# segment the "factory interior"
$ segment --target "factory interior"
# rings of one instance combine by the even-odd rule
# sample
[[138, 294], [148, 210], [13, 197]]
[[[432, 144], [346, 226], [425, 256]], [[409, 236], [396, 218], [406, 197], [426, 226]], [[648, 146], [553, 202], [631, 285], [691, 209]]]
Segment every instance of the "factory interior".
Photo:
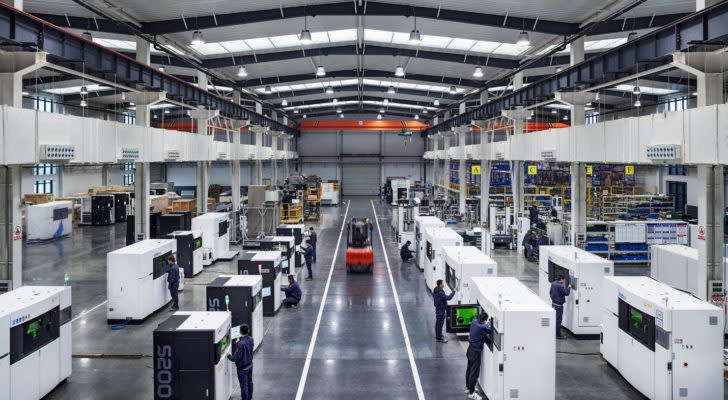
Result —
[[295, 400], [349, 399], [446, 400], [728, 399], [728, 178], [728, 0], [401, 0], [381, 1], [0, 0], [0, 400], [172, 399]]

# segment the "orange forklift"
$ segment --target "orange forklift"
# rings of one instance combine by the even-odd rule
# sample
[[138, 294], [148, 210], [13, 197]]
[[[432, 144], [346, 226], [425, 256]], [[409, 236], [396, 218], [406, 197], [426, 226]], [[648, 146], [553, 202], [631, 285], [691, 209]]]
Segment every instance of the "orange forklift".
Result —
[[347, 229], [347, 240], [346, 263], [347, 272], [363, 272], [370, 273], [373, 271], [374, 257], [372, 242], [373, 226], [368, 218], [352, 218]]

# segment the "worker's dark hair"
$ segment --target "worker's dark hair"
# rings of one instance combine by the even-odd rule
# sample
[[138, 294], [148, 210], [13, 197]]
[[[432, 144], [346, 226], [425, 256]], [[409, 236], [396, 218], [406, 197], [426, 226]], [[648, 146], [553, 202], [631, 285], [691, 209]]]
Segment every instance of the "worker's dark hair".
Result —
[[167, 258], [167, 261], [171, 263], [175, 263], [176, 261], [175, 257], [173, 255], [169, 255]]
[[289, 280], [294, 281], [295, 281], [295, 276], [291, 274], [289, 274], [288, 277]]
[[565, 280], [565, 276], [563, 274], [559, 274], [558, 276], [557, 274], [557, 281]]
[[438, 279], [436, 282], [436, 286], [440, 287], [439, 286], [443, 283], [443, 280], [442, 279]]
[[481, 312], [478, 316], [478, 318], [479, 322], [483, 323], [484, 322], [488, 319], [488, 314], [485, 312]]
[[305, 243], [310, 244], [310, 239], [306, 239], [305, 242]]
[[314, 229], [314, 227], [312, 226], [308, 228], [310, 229], [309, 230], [313, 231]]
[[411, 244], [411, 241], [408, 240], [406, 243], [407, 244]]
[[243, 335], [248, 335], [250, 330], [248, 325], [246, 324], [242, 324], [240, 328], [240, 334]]

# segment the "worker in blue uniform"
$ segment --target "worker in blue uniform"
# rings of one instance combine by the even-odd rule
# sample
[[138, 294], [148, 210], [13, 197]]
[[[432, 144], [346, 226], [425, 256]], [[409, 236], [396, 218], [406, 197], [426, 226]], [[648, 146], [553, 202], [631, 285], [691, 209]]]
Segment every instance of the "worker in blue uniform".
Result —
[[227, 356], [228, 359], [236, 364], [238, 378], [241, 390], [241, 400], [252, 400], [253, 392], [253, 355], [254, 343], [253, 339], [249, 334], [249, 327], [246, 323], [240, 326], [240, 332], [241, 336], [235, 345], [235, 352]]
[[401, 248], [400, 251], [401, 260], [404, 262], [408, 261], [412, 259], [413, 259], [413, 254], [410, 248], [411, 243], [412, 242], [408, 240]]
[[288, 275], [288, 279], [289, 285], [280, 289], [285, 293], [285, 299], [281, 302], [287, 307], [291, 307], [296, 308], [302, 297], [302, 292], [300, 288], [293, 275]]
[[304, 257], [306, 265], [308, 272], [308, 276], [306, 277], [306, 281], [310, 281], [313, 279], [312, 272], [312, 265], [314, 258], [314, 252], [313, 247], [310, 242], [310, 239], [306, 239], [301, 247]]
[[455, 288], [449, 295], [445, 295], [443, 280], [436, 280], [436, 286], [433, 290], [433, 297], [436, 314], [436, 322], [435, 331], [436, 341], [443, 343], [447, 343], [447, 339], [443, 338], [442, 331], [446, 314], [447, 306], [447, 302], [453, 298], [456, 292]]
[[315, 263], [317, 259], [316, 255], [317, 235], [316, 230], [315, 232], [314, 227], [310, 227], [309, 230], [309, 240], [312, 247], [312, 259], [313, 263]]
[[552, 282], [550, 290], [550, 297], [552, 302], [552, 306], [556, 313], [556, 339], [566, 339], [566, 337], [561, 334], [561, 327], [563, 315], [563, 309], [566, 296], [570, 296], [571, 285], [565, 285], [565, 276], [559, 275], [556, 281]]
[[482, 352], [484, 347], [484, 342], [487, 336], [491, 333], [492, 327], [492, 318], [488, 321], [488, 316], [485, 312], [481, 312], [477, 317], [472, 319], [469, 336], [469, 345], [466, 354], [467, 358], [466, 381], [466, 386], [468, 393], [468, 399], [475, 400], [481, 400], [482, 398], [479, 394], [474, 391], [479, 377], [481, 365]]
[[180, 279], [180, 271], [174, 256], [170, 255], [167, 259], [167, 263], [171, 266], [167, 277], [168, 287], [172, 300], [172, 306], [170, 311], [176, 311], [179, 309], [178, 298], [178, 294]]

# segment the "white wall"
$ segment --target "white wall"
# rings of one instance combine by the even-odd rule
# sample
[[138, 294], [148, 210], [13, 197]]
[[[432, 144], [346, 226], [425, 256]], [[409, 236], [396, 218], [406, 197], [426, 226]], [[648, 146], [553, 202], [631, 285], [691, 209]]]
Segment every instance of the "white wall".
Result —
[[60, 196], [65, 196], [77, 193], [86, 193], [90, 188], [100, 186], [103, 184], [102, 179], [102, 166], [84, 166], [82, 167], [64, 167], [63, 172], [63, 193], [57, 194]]
[[[167, 178], [169, 182], [173, 182], [177, 186], [196, 186], [196, 163], [167, 163]], [[215, 184], [229, 186], [231, 185], [230, 167], [228, 162], [213, 162], [210, 171], [210, 184]], [[241, 162], [240, 183], [243, 187], [250, 184], [250, 178], [251, 170], [250, 163], [246, 162]]]

